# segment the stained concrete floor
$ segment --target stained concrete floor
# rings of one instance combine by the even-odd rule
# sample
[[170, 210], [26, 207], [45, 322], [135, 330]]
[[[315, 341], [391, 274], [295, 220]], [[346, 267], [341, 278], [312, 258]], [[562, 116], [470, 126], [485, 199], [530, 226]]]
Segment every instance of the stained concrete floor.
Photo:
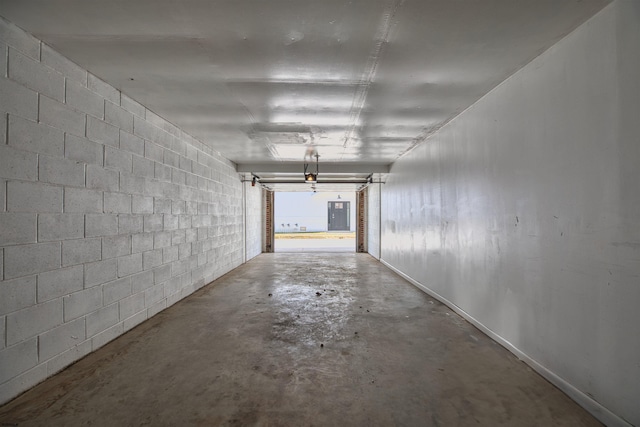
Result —
[[222, 425], [292, 426], [592, 426], [601, 424], [539, 375], [443, 305], [424, 294], [366, 254], [261, 254], [260, 256], [156, 316], [1, 408], [0, 425], [93, 426], [199, 426]]

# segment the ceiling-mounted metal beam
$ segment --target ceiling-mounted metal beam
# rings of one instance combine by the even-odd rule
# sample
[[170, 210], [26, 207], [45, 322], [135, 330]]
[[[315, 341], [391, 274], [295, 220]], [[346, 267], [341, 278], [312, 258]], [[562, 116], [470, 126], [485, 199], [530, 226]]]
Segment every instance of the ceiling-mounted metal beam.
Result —
[[[366, 173], [388, 173], [390, 168], [389, 164], [363, 163], [357, 163], [343, 162], [337, 163], [331, 162], [323, 163], [319, 164], [323, 174], [343, 174]], [[258, 173], [301, 173], [304, 167], [302, 162], [299, 163], [291, 162], [285, 163], [241, 163], [237, 164], [236, 171], [240, 173], [245, 172]]]
[[[319, 181], [312, 183], [316, 185], [331, 184], [366, 184], [369, 182], [366, 180], [317, 180]], [[260, 184], [296, 184], [309, 185], [309, 183], [304, 181], [296, 180], [270, 179], [264, 179], [260, 180]]]

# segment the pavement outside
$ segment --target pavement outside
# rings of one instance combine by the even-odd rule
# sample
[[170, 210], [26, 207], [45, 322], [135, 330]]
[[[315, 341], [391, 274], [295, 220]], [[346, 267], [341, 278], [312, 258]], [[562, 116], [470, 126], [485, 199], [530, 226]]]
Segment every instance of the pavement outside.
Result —
[[355, 232], [318, 232], [316, 233], [311, 232], [307, 233], [276, 233], [274, 236], [274, 252], [325, 252], [329, 253], [342, 252], [355, 252]]
[[302, 239], [306, 240], [313, 239], [311, 240], [330, 239], [354, 239], [354, 241], [356, 236], [355, 232], [300, 232], [296, 233], [275, 233], [274, 238], [278, 240], [287, 240], [294, 239], [298, 240]]

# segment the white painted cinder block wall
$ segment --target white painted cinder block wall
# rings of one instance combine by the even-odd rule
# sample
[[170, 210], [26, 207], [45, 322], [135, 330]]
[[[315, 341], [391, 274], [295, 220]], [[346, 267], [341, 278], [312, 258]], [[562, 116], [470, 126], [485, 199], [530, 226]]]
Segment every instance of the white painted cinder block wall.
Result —
[[443, 300], [522, 357], [608, 425], [640, 425], [640, 311], [637, 306], [640, 301], [640, 1], [616, 1], [529, 64], [392, 166], [388, 181], [382, 188], [382, 260]]
[[[244, 256], [242, 185], [233, 164], [117, 90], [72, 63], [36, 39], [0, 18], [0, 404], [6, 401], [241, 264]], [[250, 213], [254, 208], [255, 192], [249, 191], [246, 205]], [[252, 237], [248, 258], [256, 253], [256, 237]]]
[[263, 223], [264, 197], [262, 188], [258, 185], [252, 186], [250, 182], [245, 182], [245, 195], [246, 205], [244, 209], [246, 225], [245, 230], [246, 252], [246, 261], [251, 259], [262, 253]]

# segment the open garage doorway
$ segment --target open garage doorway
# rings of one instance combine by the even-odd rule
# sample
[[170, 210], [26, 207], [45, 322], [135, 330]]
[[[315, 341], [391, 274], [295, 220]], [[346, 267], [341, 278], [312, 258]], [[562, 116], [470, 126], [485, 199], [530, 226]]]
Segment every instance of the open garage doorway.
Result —
[[274, 252], [356, 252], [356, 222], [355, 218], [356, 192], [275, 192], [274, 197]]

